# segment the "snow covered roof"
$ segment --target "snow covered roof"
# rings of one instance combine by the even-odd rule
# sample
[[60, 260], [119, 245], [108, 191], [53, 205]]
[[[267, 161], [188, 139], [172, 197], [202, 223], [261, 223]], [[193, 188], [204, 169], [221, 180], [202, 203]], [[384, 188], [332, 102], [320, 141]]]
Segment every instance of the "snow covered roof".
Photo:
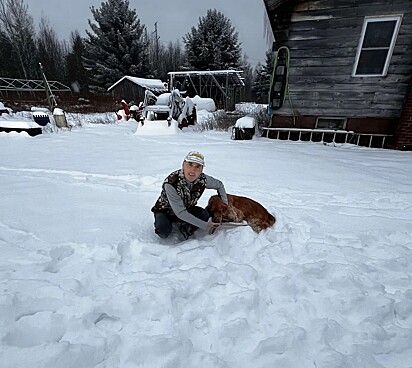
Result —
[[113, 89], [113, 88], [124, 80], [126, 79], [150, 91], [160, 93], [169, 91], [165, 88], [164, 84], [161, 80], [157, 79], [151, 79], [141, 78], [129, 76], [124, 76], [119, 80], [111, 86], [108, 88], [108, 92]]

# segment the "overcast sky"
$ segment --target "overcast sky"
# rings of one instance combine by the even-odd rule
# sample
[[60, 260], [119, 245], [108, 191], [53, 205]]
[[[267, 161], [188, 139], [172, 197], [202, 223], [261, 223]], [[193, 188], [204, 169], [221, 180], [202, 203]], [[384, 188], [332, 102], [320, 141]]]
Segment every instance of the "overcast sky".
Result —
[[[136, 9], [139, 19], [147, 28], [149, 32], [153, 32], [155, 22], [157, 22], [157, 28], [160, 41], [166, 43], [178, 40], [182, 41], [182, 37], [191, 30], [192, 26], [198, 27], [199, 17], [206, 15], [208, 9], [216, 9], [220, 11], [228, 18], [239, 33], [239, 40], [242, 44], [243, 53], [247, 54], [252, 65], [256, 65], [258, 61], [264, 62], [267, 45], [264, 28], [264, 9], [263, 0], [163, 0], [130, 0], [130, 8]], [[85, 29], [89, 30], [88, 19], [94, 20], [89, 7], [99, 8], [103, 0], [25, 0], [25, 1], [37, 27], [42, 16], [46, 17], [61, 39], [69, 40], [70, 32], [78, 30], [81, 35], [85, 36]]]

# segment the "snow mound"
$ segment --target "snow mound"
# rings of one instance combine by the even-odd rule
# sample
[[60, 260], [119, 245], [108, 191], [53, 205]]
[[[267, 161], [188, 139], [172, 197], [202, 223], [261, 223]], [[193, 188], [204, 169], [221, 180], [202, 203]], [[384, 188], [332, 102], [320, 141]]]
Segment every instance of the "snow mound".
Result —
[[216, 106], [214, 100], [210, 98], [201, 98], [200, 96], [196, 95], [196, 96], [192, 98], [192, 100], [195, 104], [198, 111], [201, 110], [205, 110], [209, 112], [215, 112], [216, 110]]
[[235, 127], [238, 128], [254, 128], [256, 124], [256, 122], [255, 118], [247, 116], [245, 117], [239, 118], [236, 122]]
[[257, 114], [263, 111], [267, 111], [267, 104], [260, 104], [249, 102], [242, 102], [235, 105], [235, 109], [237, 112], [241, 112], [245, 114]]
[[[190, 99], [196, 106], [197, 111], [201, 110], [205, 110], [209, 112], [213, 112], [216, 111], [216, 106], [214, 100], [210, 98], [203, 98], [197, 95], [194, 97], [190, 98]], [[165, 93], [158, 96], [156, 101], [156, 105], [168, 105], [169, 103], [170, 93]]]
[[173, 135], [178, 134], [182, 131], [178, 127], [178, 123], [173, 119], [169, 127], [167, 120], [157, 120], [151, 121], [146, 119], [143, 124], [139, 121], [135, 134], [140, 136], [145, 135]]

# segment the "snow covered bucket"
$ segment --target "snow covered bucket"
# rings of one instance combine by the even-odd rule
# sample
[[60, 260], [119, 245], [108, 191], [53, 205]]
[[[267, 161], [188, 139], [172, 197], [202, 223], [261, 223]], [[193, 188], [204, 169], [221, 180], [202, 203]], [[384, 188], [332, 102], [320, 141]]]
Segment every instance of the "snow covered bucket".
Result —
[[255, 134], [255, 130], [256, 122], [254, 118], [249, 116], [246, 116], [241, 118], [237, 120], [235, 125], [232, 129], [232, 136], [231, 138], [235, 140], [248, 140], [252, 139], [253, 135]]

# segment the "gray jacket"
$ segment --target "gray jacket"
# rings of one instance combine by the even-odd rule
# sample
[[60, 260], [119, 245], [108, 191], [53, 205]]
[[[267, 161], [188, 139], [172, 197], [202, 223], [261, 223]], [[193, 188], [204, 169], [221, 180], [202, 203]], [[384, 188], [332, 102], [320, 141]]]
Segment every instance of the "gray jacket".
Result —
[[[203, 221], [188, 212], [184, 204], [182, 198], [178, 194], [175, 188], [171, 184], [167, 183], [164, 186], [164, 187], [168, 201], [175, 215], [180, 219], [195, 226], [204, 230], [208, 230], [208, 222]], [[206, 178], [206, 189], [215, 189], [218, 193], [224, 203], [228, 204], [227, 195], [223, 183], [219, 180], [211, 176], [204, 174]], [[186, 181], [186, 183], [189, 188], [190, 189], [193, 184]]]

